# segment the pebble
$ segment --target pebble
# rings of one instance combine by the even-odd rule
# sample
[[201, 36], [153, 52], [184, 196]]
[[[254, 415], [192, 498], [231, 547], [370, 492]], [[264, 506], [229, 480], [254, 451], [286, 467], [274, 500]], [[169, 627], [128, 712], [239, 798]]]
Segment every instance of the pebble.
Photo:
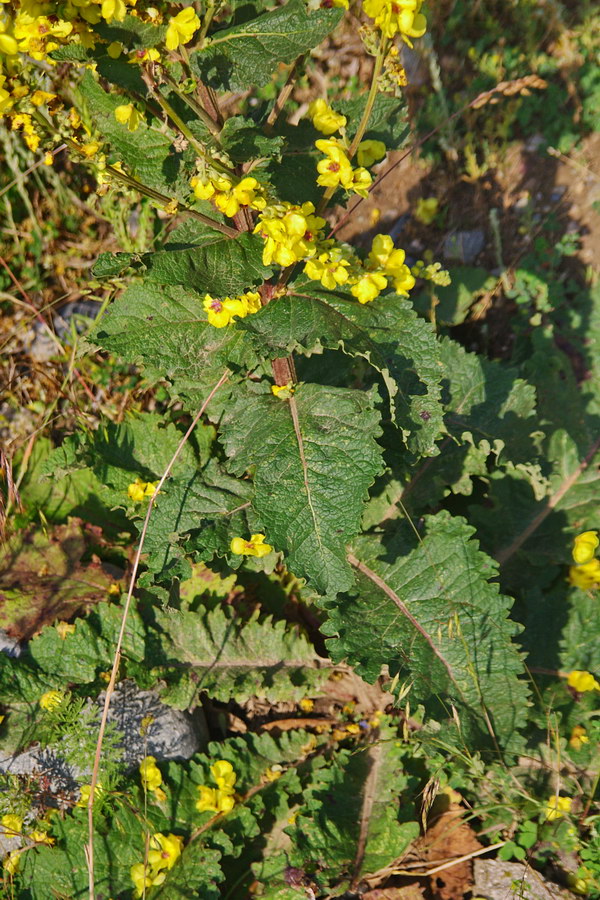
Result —
[[465, 264], [471, 264], [483, 249], [485, 245], [485, 232], [480, 228], [470, 230], [458, 231], [448, 235], [444, 240], [443, 247], [443, 254], [446, 259], [460, 261]]

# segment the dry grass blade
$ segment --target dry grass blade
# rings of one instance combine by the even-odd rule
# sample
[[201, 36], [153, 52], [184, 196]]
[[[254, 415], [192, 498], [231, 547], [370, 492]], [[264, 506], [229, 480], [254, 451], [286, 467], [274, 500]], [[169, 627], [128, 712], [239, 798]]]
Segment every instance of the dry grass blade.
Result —
[[85, 848], [88, 871], [89, 893], [89, 900], [95, 900], [93, 809], [104, 736], [106, 728], [110, 702], [114, 690], [120, 663], [122, 646], [129, 611], [144, 543], [151, 515], [156, 498], [169, 475], [175, 462], [213, 397], [229, 376], [229, 370], [225, 369], [223, 375], [211, 390], [179, 443], [153, 493], [150, 498], [135, 556], [114, 656], [110, 679], [107, 688], [101, 719], [91, 780], [88, 807], [88, 843]]

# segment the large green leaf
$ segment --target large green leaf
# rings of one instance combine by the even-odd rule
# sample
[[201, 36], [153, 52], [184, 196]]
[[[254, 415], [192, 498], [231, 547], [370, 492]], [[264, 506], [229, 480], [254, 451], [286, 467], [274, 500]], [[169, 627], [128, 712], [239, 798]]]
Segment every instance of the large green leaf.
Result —
[[374, 439], [379, 433], [379, 415], [370, 405], [368, 397], [360, 392], [302, 383], [289, 401], [267, 395], [245, 394], [225, 416], [222, 438], [232, 472], [239, 475], [253, 468], [255, 493], [253, 506], [272, 545], [285, 553], [287, 565], [296, 575], [307, 578], [317, 591], [330, 595], [350, 587], [353, 582], [352, 571], [346, 560], [345, 546], [359, 531], [361, 514], [367, 491], [381, 468], [381, 451]]
[[167, 379], [178, 392], [206, 397], [227, 366], [246, 365], [251, 368], [257, 361], [250, 347], [244, 345], [244, 336], [239, 331], [229, 328], [217, 329], [207, 323], [201, 297], [182, 288], [134, 284], [114, 302], [94, 330], [91, 339], [104, 348], [115, 353], [128, 362], [144, 366], [148, 377], [152, 379]]
[[272, 703], [283, 701], [299, 701], [302, 697], [313, 694], [319, 682], [328, 676], [327, 667], [320, 669], [320, 661], [312, 645], [303, 635], [270, 617], [259, 620], [258, 610], [247, 623], [236, 619], [228, 608], [217, 608], [211, 611], [155, 611], [155, 624], [159, 630], [156, 652], [152, 655], [156, 665], [173, 666], [187, 673], [188, 697], [179, 691], [179, 704], [183, 709], [196, 705], [198, 694], [205, 691], [214, 699], [227, 702], [233, 698], [238, 705], [251, 697], [267, 699]]
[[474, 530], [462, 519], [444, 512], [426, 518], [426, 534], [417, 548], [409, 526], [400, 526], [393, 537], [368, 536], [358, 540], [353, 561], [359, 574], [357, 588], [328, 607], [330, 618], [323, 629], [333, 637], [327, 644], [334, 661], [346, 658], [366, 680], [375, 681], [383, 665], [413, 682], [411, 694], [415, 701], [423, 701], [434, 716], [443, 719], [454, 708], [461, 738], [472, 747], [493, 749], [513, 745], [526, 718], [527, 688], [522, 679], [523, 663], [513, 638], [520, 628], [507, 617], [512, 601], [499, 593], [498, 586], [488, 580], [496, 575], [495, 563], [478, 550], [478, 543], [472, 540]]
[[415, 816], [414, 805], [406, 803], [402, 795], [409, 781], [403, 771], [403, 745], [396, 739], [395, 729], [384, 727], [379, 740], [374, 744], [353, 753], [342, 751], [338, 757], [336, 766], [321, 772], [321, 782], [306, 792], [303, 805], [290, 832], [293, 842], [292, 863], [309, 872], [318, 867], [319, 875], [336, 884], [341, 894], [344, 887], [356, 886], [363, 876], [383, 868], [402, 854], [419, 833], [419, 824], [410, 818]]
[[396, 295], [381, 297], [372, 303], [362, 305], [349, 294], [318, 289], [310, 285], [301, 293], [283, 297], [269, 304], [256, 314], [243, 320], [239, 326], [254, 336], [257, 348], [269, 347], [274, 355], [285, 355], [295, 350], [309, 353], [324, 347], [341, 349], [349, 355], [363, 357], [382, 374], [391, 400], [393, 417], [406, 436], [409, 448], [423, 455], [433, 455], [438, 452], [435, 443], [442, 427], [442, 408], [440, 402], [440, 382], [443, 372], [434, 333], [428, 323], [417, 317], [408, 301]]
[[291, 63], [299, 56], [319, 44], [341, 19], [342, 11], [338, 9], [318, 9], [309, 11], [304, 0], [289, 0], [285, 5], [243, 23], [215, 33], [205, 49], [191, 55], [192, 65], [202, 80], [220, 89], [244, 90], [250, 85], [261, 86], [268, 82], [280, 63]]

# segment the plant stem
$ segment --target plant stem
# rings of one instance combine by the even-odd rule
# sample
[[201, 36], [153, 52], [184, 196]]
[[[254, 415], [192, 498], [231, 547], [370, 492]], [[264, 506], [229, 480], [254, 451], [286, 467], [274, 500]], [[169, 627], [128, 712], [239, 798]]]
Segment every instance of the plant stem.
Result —
[[192, 96], [181, 91], [178, 85], [164, 68], [162, 74], [166, 82], [176, 94], [189, 108], [193, 110], [198, 117], [206, 126], [214, 137], [218, 140], [220, 135], [220, 128], [210, 115]]
[[369, 92], [361, 120], [348, 152], [350, 159], [354, 156], [367, 128], [377, 94], [379, 76], [381, 73], [388, 45], [388, 39], [382, 35], [381, 42], [375, 60]]

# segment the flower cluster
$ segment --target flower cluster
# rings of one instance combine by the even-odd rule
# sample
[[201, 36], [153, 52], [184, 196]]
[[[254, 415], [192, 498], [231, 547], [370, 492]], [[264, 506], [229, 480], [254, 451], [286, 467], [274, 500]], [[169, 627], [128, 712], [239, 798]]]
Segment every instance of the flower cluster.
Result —
[[398, 34], [408, 45], [412, 47], [411, 38], [419, 38], [425, 33], [427, 23], [425, 17], [420, 11], [424, 0], [363, 0], [363, 11], [374, 20], [375, 24], [387, 38], [391, 38]]
[[134, 864], [130, 870], [130, 876], [135, 888], [135, 897], [141, 897], [148, 888], [162, 884], [165, 880], [167, 871], [173, 868], [182, 851], [183, 843], [183, 837], [171, 834], [166, 835], [159, 832], [152, 835], [150, 839], [147, 861]]
[[328, 188], [334, 188], [341, 187], [347, 191], [354, 192], [365, 198], [368, 194], [368, 189], [372, 183], [372, 177], [365, 167], [354, 168], [347, 154], [345, 145], [338, 139], [328, 138], [315, 141], [316, 148], [324, 154], [325, 158], [319, 161], [317, 165], [318, 172], [317, 183], [321, 186]]
[[316, 215], [314, 206], [310, 201], [300, 205], [284, 202], [266, 207], [260, 214], [254, 232], [260, 234], [264, 241], [263, 256], [263, 264], [267, 266], [274, 262], [283, 268], [316, 255], [317, 243], [322, 237], [322, 230], [326, 223], [324, 219]]
[[[47, 833], [51, 823], [46, 819], [39, 820], [38, 826], [24, 833], [24, 822], [23, 817], [14, 813], [3, 814], [0, 820], [4, 834], [9, 837], [25, 837], [28, 841], [32, 841], [38, 844], [45, 844], [50, 846], [55, 843], [55, 839]], [[22, 849], [14, 849], [3, 859], [3, 867], [5, 872], [9, 875], [14, 875], [19, 866]]]
[[263, 210], [267, 204], [264, 189], [254, 177], [248, 176], [236, 182], [233, 178], [225, 174], [214, 172], [210, 174], [192, 176], [190, 184], [197, 199], [210, 200], [218, 210], [228, 217], [233, 218], [243, 206], [258, 210]]
[[160, 802], [166, 799], [165, 792], [161, 789], [162, 779], [162, 775], [156, 763], [156, 758], [150, 755], [145, 757], [141, 762], [139, 768], [142, 786], [145, 792], [152, 792], [156, 800]]
[[159, 482], [145, 482], [138, 477], [135, 481], [128, 486], [127, 492], [129, 499], [136, 503], [142, 502], [145, 498], [152, 497]]
[[594, 554], [600, 543], [597, 531], [586, 531], [575, 537], [572, 553], [575, 564], [569, 568], [569, 579], [571, 584], [583, 590], [589, 590], [597, 587], [600, 583], [600, 560]]
[[234, 537], [231, 542], [230, 546], [231, 552], [237, 555], [254, 556], [260, 558], [269, 554], [273, 549], [271, 545], [265, 543], [265, 535], [259, 533], [252, 534], [249, 542], [240, 537]]
[[[50, 53], [66, 43], [80, 43], [86, 47], [93, 47], [101, 40], [92, 27], [102, 22], [109, 24], [122, 22], [127, 14], [135, 16], [143, 21], [158, 24], [164, 20], [161, 8], [168, 8], [168, 4], [154, 0], [71, 0], [58, 4], [41, 0], [21, 0], [13, 5], [16, 9], [11, 16], [4, 8], [0, 16], [0, 53], [10, 60], [22, 53], [36, 60], [46, 60]], [[186, 7], [173, 16], [168, 17], [165, 43], [167, 50], [176, 50], [179, 46], [189, 43], [200, 26], [200, 21], [193, 7]], [[116, 41], [109, 45], [109, 54], [114, 58], [120, 55], [120, 47]], [[142, 62], [148, 51], [133, 51], [137, 60]], [[6, 0], [1, 1], [6, 8]]]
[[261, 309], [261, 301], [260, 296], [257, 292], [249, 291], [236, 297], [214, 298], [206, 293], [204, 300], [204, 308], [207, 313], [208, 323], [217, 328], [225, 327], [236, 318], [242, 318], [257, 312]]
[[212, 765], [210, 770], [217, 787], [198, 785], [199, 797], [196, 803], [196, 809], [200, 812], [210, 811], [217, 813], [226, 813], [231, 811], [235, 804], [234, 792], [237, 776], [231, 764], [225, 760], [219, 760]]

